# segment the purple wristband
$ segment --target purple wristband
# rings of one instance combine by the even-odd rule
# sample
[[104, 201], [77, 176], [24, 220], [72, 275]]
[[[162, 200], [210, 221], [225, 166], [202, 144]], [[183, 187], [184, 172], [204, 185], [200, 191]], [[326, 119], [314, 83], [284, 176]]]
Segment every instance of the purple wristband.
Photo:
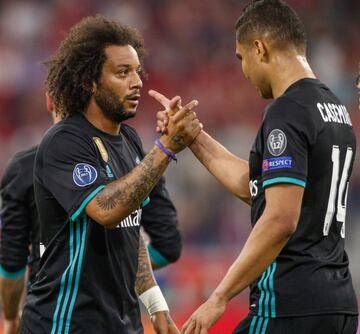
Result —
[[177, 158], [175, 154], [167, 149], [167, 147], [166, 149], [160, 141], [158, 137], [155, 141], [155, 145], [161, 149], [170, 159], [171, 160], [173, 160], [177, 162]]

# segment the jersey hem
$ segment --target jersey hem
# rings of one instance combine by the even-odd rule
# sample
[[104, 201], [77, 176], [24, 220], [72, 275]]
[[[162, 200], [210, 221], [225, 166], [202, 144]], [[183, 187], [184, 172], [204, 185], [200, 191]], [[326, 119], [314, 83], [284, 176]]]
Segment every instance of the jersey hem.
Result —
[[83, 212], [86, 206], [96, 195], [99, 192], [104, 188], [105, 188], [105, 185], [101, 185], [91, 192], [85, 199], [80, 206], [70, 218], [70, 220], [74, 222]]
[[26, 266], [20, 270], [15, 272], [11, 272], [6, 270], [1, 264], [0, 267], [0, 277], [2, 277], [6, 279], [12, 279], [14, 280], [19, 278], [25, 275], [26, 267]]
[[306, 182], [297, 178], [289, 177], [276, 177], [274, 178], [268, 179], [264, 181], [263, 182], [263, 186], [264, 188], [270, 185], [282, 183], [293, 184], [298, 185], [304, 188], [306, 187]]

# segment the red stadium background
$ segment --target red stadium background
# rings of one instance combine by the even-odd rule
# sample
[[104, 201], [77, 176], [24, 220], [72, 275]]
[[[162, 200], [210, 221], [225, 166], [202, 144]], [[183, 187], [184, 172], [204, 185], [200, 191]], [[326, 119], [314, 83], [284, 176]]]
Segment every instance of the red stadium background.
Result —
[[[138, 28], [143, 34], [149, 54], [146, 63], [149, 79], [145, 82], [138, 114], [132, 122], [142, 137], [145, 148], [151, 147], [155, 137], [155, 114], [159, 107], [145, 92], [151, 87], [171, 96], [182, 95], [184, 102], [195, 97], [201, 102], [197, 112], [207, 131], [240, 157], [246, 158], [257, 130], [266, 101], [262, 101], [255, 90], [243, 77], [240, 66], [235, 56], [234, 24], [245, 1], [237, 0], [123, 0], [119, 1], [111, 0], [0, 0], [0, 177], [9, 158], [16, 152], [38, 143], [50, 124], [50, 118], [45, 109], [44, 86], [45, 71], [41, 63], [53, 53], [68, 30], [84, 16], [100, 13]], [[208, 297], [239, 253], [249, 233], [249, 208], [227, 193], [187, 151], [179, 155], [179, 163], [171, 165], [166, 174], [169, 190], [178, 210], [180, 227], [183, 237], [183, 255], [178, 262], [155, 273], [168, 301], [174, 318], [180, 327], [189, 315]], [[309, 61], [318, 77], [334, 90], [348, 108], [358, 137], [360, 136], [358, 98], [355, 82], [360, 56], [360, 2], [356, 0], [289, 0], [305, 23], [309, 37]], [[355, 289], [360, 297], [360, 254], [359, 250], [360, 230], [360, 170], [358, 153], [349, 192], [346, 231], [346, 247], [349, 254]], [[210, 333], [229, 333], [248, 311], [247, 291], [232, 301], [224, 316]], [[153, 333], [146, 316], [144, 315], [145, 333]]]

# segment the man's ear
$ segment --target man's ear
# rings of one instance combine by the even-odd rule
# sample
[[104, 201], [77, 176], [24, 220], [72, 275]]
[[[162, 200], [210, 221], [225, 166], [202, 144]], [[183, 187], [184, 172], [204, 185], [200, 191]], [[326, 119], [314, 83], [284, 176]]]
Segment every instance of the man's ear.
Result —
[[97, 84], [94, 82], [93, 81], [91, 85], [89, 84], [82, 84], [84, 90], [92, 95], [93, 94], [94, 94], [97, 89]]
[[266, 64], [269, 60], [269, 50], [268, 46], [266, 42], [260, 39], [258, 39], [254, 41], [255, 52], [260, 62], [265, 62]]

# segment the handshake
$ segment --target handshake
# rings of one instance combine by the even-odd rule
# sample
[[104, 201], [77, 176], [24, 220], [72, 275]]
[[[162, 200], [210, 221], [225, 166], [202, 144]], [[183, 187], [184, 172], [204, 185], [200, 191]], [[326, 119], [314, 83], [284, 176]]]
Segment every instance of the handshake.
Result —
[[198, 100], [193, 100], [183, 107], [181, 105], [181, 98], [177, 96], [171, 99], [171, 100], [158, 92], [150, 89], [149, 94], [164, 107], [164, 110], [157, 112], [157, 124], [156, 131], [161, 134], [160, 141], [161, 143], [166, 149], [175, 154], [190, 146], [201, 131], [203, 126], [198, 119], [196, 114], [193, 110], [198, 106]]

